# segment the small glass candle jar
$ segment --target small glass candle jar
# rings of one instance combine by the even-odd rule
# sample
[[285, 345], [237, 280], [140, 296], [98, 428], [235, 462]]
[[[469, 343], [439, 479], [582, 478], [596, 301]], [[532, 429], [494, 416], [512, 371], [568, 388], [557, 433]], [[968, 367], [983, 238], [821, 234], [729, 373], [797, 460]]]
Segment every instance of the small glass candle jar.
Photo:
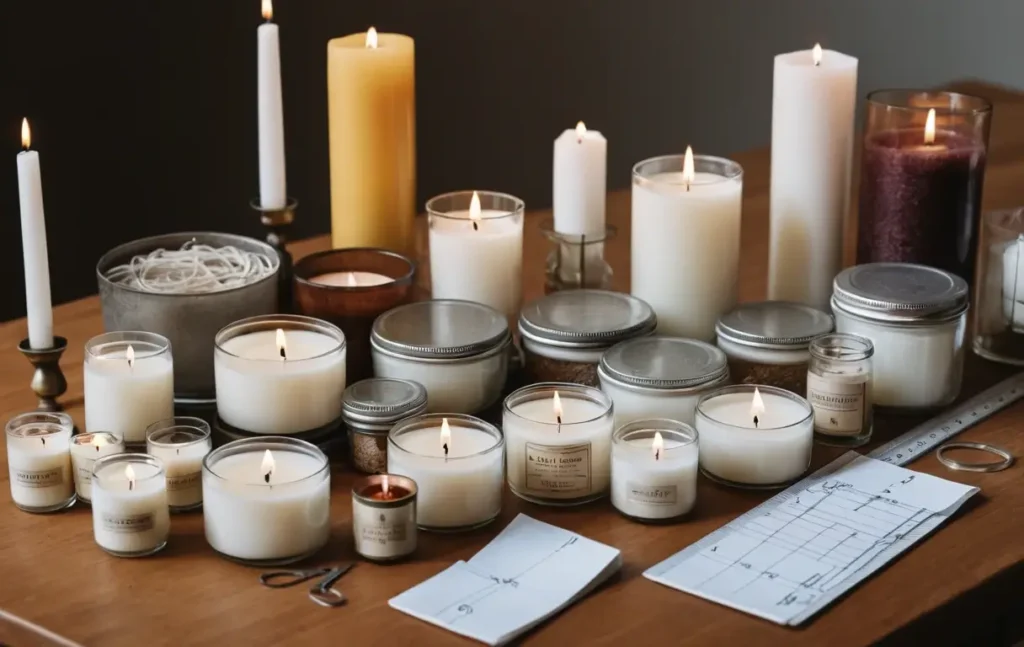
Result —
[[169, 340], [161, 335], [147, 332], [126, 331], [106, 333], [92, 338], [86, 343], [84, 369], [85, 422], [86, 430], [110, 432], [120, 436], [129, 447], [145, 445], [145, 430], [151, 423], [174, 415], [174, 395], [173, 364]]
[[653, 336], [623, 342], [611, 348], [602, 356], [598, 371], [601, 389], [610, 396], [614, 403], [615, 424], [619, 426], [635, 420], [655, 417], [671, 419], [692, 425], [697, 402], [702, 395], [717, 388], [729, 380], [729, 371], [725, 354], [713, 345], [695, 340], [669, 337]]
[[781, 301], [767, 301], [741, 304], [721, 318], [716, 325], [717, 344], [725, 353], [728, 358], [731, 378], [735, 383], [766, 384], [786, 389], [798, 394], [805, 393], [808, 364], [810, 360], [809, 345], [812, 339], [833, 330], [834, 324], [831, 316], [807, 305]]
[[339, 327], [322, 320], [297, 315], [268, 315], [241, 320], [222, 329], [215, 337], [215, 376], [218, 418], [229, 427], [248, 433], [289, 435], [308, 432], [328, 426], [340, 420], [342, 394], [346, 384], [346, 337]]
[[27, 512], [44, 513], [61, 510], [75, 503], [75, 486], [73, 478], [70, 450], [71, 437], [74, 425], [72, 419], [65, 413], [30, 412], [16, 416], [6, 424], [7, 459], [12, 500], [19, 509]]
[[611, 500], [614, 507], [630, 519], [646, 522], [671, 521], [689, 513], [696, 501], [698, 464], [697, 432], [690, 425], [669, 419], [640, 419], [619, 427], [613, 434], [612, 451]]
[[504, 476], [503, 472], [505, 443], [501, 431], [491, 424], [472, 416], [456, 414], [425, 414], [400, 421], [389, 433], [388, 473], [406, 476], [415, 481], [418, 489], [417, 504], [417, 524], [421, 529], [438, 532], [458, 532], [483, 526], [494, 520], [500, 512]]
[[299, 314], [318, 318], [331, 322], [345, 331], [347, 340], [347, 380], [349, 384], [372, 376], [372, 362], [369, 340], [373, 323], [377, 316], [399, 305], [406, 303], [412, 298], [416, 266], [409, 258], [388, 250], [369, 248], [347, 248], [329, 250], [306, 256], [296, 263], [294, 269], [294, 289], [296, 306]]
[[973, 348], [978, 355], [993, 361], [1024, 367], [1024, 252], [1024, 208], [987, 212], [983, 215], [979, 248], [978, 267], [974, 285]]
[[172, 512], [181, 512], [194, 509], [202, 505], [202, 461], [212, 448], [210, 425], [201, 418], [180, 416], [154, 423], [146, 430], [147, 452], [162, 461], [166, 474], [168, 503]]
[[414, 480], [403, 476], [388, 474], [366, 476], [353, 484], [352, 491], [353, 514], [352, 521], [355, 551], [361, 556], [371, 561], [384, 562], [399, 560], [412, 554], [417, 547], [417, 531], [416, 514], [417, 486]]
[[388, 435], [394, 424], [405, 418], [421, 414], [426, 410], [427, 400], [426, 390], [420, 383], [392, 378], [370, 378], [349, 386], [343, 394], [343, 420], [347, 429], [352, 464], [360, 473], [377, 474], [386, 472]]
[[793, 482], [805, 473], [810, 464], [813, 441], [813, 412], [807, 400], [787, 390], [765, 385], [745, 385], [725, 386], [701, 398], [696, 411], [696, 428], [700, 438], [700, 466], [703, 473], [713, 480], [732, 486], [746, 488], [778, 488]]
[[611, 289], [613, 270], [604, 257], [605, 246], [617, 233], [616, 227], [608, 226], [601, 233], [590, 235], [575, 233], [564, 233], [556, 231], [553, 219], [541, 224], [541, 231], [550, 242], [552, 248], [547, 257], [545, 267], [546, 272], [545, 287], [545, 294], [566, 290], [587, 289]]
[[598, 290], [571, 290], [551, 294], [526, 305], [520, 314], [519, 327], [524, 349], [526, 372], [531, 382], [569, 382], [598, 387], [597, 367], [603, 353], [616, 343], [652, 333], [658, 322], [652, 309], [644, 302], [627, 294]]
[[875, 406], [906, 410], [930, 409], [947, 405], [960, 393], [963, 370], [963, 349], [968, 303], [968, 287], [964, 279], [939, 269], [920, 265], [893, 263], [874, 263], [846, 268], [835, 278], [832, 302], [837, 332], [855, 334], [868, 338], [874, 346], [872, 399]]
[[120, 437], [107, 432], [94, 432], [74, 435], [71, 439], [71, 457], [77, 501], [89, 504], [91, 500], [91, 488], [93, 467], [97, 459], [113, 454], [125, 452], [125, 445]]
[[404, 379], [420, 383], [426, 388], [428, 396], [427, 410], [431, 412], [475, 413], [485, 409], [499, 399], [507, 378], [509, 349], [512, 342], [507, 320], [502, 314], [485, 305], [464, 301], [434, 300], [403, 305], [382, 315], [374, 323], [371, 339], [375, 376]]
[[207, 454], [203, 461], [203, 513], [206, 540], [213, 549], [229, 559], [252, 565], [279, 565], [299, 561], [314, 554], [326, 545], [330, 534], [330, 471], [327, 456], [313, 444], [290, 437], [268, 436], [233, 441]]
[[851, 334], [835, 333], [822, 336], [813, 340], [810, 347], [811, 359], [807, 379], [807, 398], [814, 411], [814, 428], [816, 439], [823, 444], [846, 446], [860, 446], [870, 441], [873, 425], [872, 390], [872, 358], [874, 347], [869, 339]]
[[139, 557], [155, 554], [166, 546], [170, 528], [165, 473], [160, 460], [146, 454], [134, 453], [118, 453], [99, 459], [94, 465], [92, 481], [92, 509], [94, 536], [96, 542], [104, 551], [119, 557]]
[[586, 503], [604, 497], [609, 491], [611, 469], [610, 458], [613, 423], [613, 403], [609, 396], [595, 388], [569, 383], [539, 383], [520, 388], [505, 399], [503, 413], [503, 429], [507, 446], [507, 476], [510, 490], [522, 499], [544, 505], [568, 506]]

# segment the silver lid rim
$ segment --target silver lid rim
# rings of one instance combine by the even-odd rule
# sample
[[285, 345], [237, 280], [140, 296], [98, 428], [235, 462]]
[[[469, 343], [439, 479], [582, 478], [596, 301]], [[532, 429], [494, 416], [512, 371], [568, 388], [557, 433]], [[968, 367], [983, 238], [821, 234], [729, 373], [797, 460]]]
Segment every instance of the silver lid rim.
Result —
[[525, 314], [530, 306], [552, 296], [550, 295], [528, 304], [521, 310], [518, 322], [520, 335], [524, 338], [541, 345], [563, 348], [578, 349], [593, 349], [608, 348], [620, 342], [650, 334], [657, 328], [657, 317], [652, 307], [644, 301], [629, 294], [617, 293], [606, 290], [574, 290], [576, 294], [584, 292], [605, 294], [611, 293], [627, 302], [636, 302], [647, 308], [649, 316], [627, 327], [603, 331], [589, 331], [585, 332], [555, 329], [534, 323]]
[[659, 380], [651, 379], [641, 382], [644, 378], [634, 378], [617, 373], [611, 373], [603, 364], [599, 364], [597, 371], [599, 379], [628, 390], [638, 392], [654, 390], [666, 394], [683, 394], [721, 385], [728, 382], [730, 376], [727, 366], [709, 377], [703, 378], [694, 378], [690, 384], [680, 384], [683, 380]]
[[855, 304], [840, 300], [837, 295], [833, 294], [831, 301], [832, 310], [870, 322], [899, 324], [906, 326], [926, 326], [954, 321], [966, 313], [969, 308], [969, 303], [965, 303], [955, 309], [943, 311], [923, 313], [919, 311], [909, 310], [899, 314], [865, 307], [859, 307]]
[[830, 324], [827, 330], [821, 330], [805, 335], [778, 336], [760, 335], [739, 330], [726, 324], [724, 320], [731, 313], [727, 313], [716, 322], [715, 328], [716, 336], [736, 344], [752, 348], [783, 351], [800, 350], [806, 350], [812, 340], [816, 337], [833, 331], [835, 326], [833, 317], [828, 313], [801, 303], [786, 301], [763, 301], [740, 304], [731, 312], [735, 312], [747, 308], [764, 307], [769, 304], [775, 307], [796, 310], [802, 310], [810, 316], [824, 316]]
[[[871, 321], [888, 322], [910, 325], [926, 325], [956, 319], [969, 309], [970, 289], [965, 280], [949, 272], [933, 267], [910, 263], [869, 263], [844, 269], [833, 279], [833, 292], [831, 303], [833, 311], [839, 311]], [[850, 279], [868, 271], [898, 268], [908, 272], [944, 276], [950, 283], [949, 289], [928, 300], [914, 301], [878, 298], [870, 293], [860, 293]]]
[[[488, 357], [501, 351], [511, 343], [512, 337], [507, 321], [501, 314], [488, 306], [469, 301], [449, 299], [440, 299], [406, 304], [388, 311], [378, 317], [371, 330], [370, 341], [373, 350], [392, 357], [407, 359], [413, 359], [429, 362], [437, 361], [444, 363], [468, 359], [474, 360]], [[495, 316], [495, 321], [503, 322], [501, 332], [491, 337], [468, 344], [447, 347], [435, 346], [430, 347], [406, 344], [385, 338], [379, 331], [378, 325], [385, 317], [392, 316], [395, 312], [423, 306], [425, 304], [459, 304], [491, 311]]]
[[708, 358], [710, 364], [717, 361], [718, 366], [711, 365], [705, 373], [689, 377], [661, 378], [638, 376], [615, 369], [608, 358], [616, 353], [611, 348], [602, 356], [598, 366], [598, 376], [610, 382], [623, 387], [632, 387], [638, 390], [651, 389], [668, 392], [673, 391], [685, 392], [727, 379], [729, 375], [728, 357], [721, 349], [709, 343], [677, 337], [655, 337], [646, 338], [646, 341], [629, 340], [612, 348], [619, 350], [644, 343], [681, 344], [702, 349], [711, 354]]
[[386, 425], [425, 411], [427, 404], [427, 393], [425, 387], [417, 382], [397, 378], [377, 377], [355, 383], [346, 388], [346, 393], [354, 386], [366, 381], [374, 381], [400, 383], [411, 388], [412, 396], [405, 402], [399, 404], [383, 405], [372, 404], [363, 402], [354, 402], [343, 394], [342, 409], [342, 418], [347, 423], [356, 423], [370, 425]]

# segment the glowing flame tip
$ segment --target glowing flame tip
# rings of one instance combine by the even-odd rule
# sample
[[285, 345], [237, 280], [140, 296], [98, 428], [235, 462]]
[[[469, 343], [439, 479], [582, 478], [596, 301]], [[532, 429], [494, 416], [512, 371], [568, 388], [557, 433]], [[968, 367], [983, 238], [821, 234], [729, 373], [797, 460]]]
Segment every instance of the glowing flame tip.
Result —
[[682, 173], [682, 178], [687, 187], [695, 181], [695, 168], [692, 147], [687, 146], [684, 158], [684, 161]]
[[816, 43], [812, 50], [812, 56], [813, 62], [815, 66], [819, 66], [821, 64], [823, 56], [823, 51], [820, 45]]
[[578, 141], [582, 141], [588, 131], [583, 121], [579, 121], [575, 127], [575, 131]]
[[366, 34], [365, 47], [368, 49], [378, 49], [378, 34], [376, 29], [371, 26], [368, 30]]
[[261, 12], [264, 19], [268, 21], [271, 21], [273, 17], [273, 11], [272, 0], [261, 0]]
[[924, 144], [934, 144], [936, 132], [936, 113], [934, 108], [930, 108], [928, 113], [924, 131]]
[[26, 150], [30, 149], [31, 145], [31, 133], [27, 118], [23, 118], [21, 126], [21, 139], [23, 148]]

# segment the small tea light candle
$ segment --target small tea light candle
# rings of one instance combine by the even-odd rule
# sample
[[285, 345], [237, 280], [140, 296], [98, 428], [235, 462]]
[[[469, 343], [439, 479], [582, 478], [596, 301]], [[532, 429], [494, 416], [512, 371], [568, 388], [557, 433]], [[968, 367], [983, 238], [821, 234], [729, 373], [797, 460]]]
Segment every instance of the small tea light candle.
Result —
[[92, 507], [95, 542], [105, 551], [118, 557], [139, 557], [154, 554], [165, 547], [169, 536], [170, 522], [164, 468], [159, 460], [146, 454], [120, 453], [101, 458], [94, 465], [92, 480]]
[[121, 438], [113, 434], [105, 432], [96, 432], [74, 435], [71, 440], [71, 456], [77, 500], [88, 504], [91, 499], [91, 492], [92, 474], [95, 461], [108, 455], [125, 452], [125, 445]]
[[417, 524], [424, 530], [447, 532], [466, 530], [482, 526], [494, 520], [500, 512], [503, 482], [504, 444], [501, 432], [492, 425], [472, 416], [455, 414], [425, 414], [401, 421], [389, 432], [388, 473], [408, 476], [418, 485]]
[[41, 513], [58, 511], [71, 505], [75, 502], [75, 489], [71, 469], [70, 444], [74, 421], [67, 414], [32, 412], [16, 416], [9, 421], [6, 427], [7, 446], [7, 458], [12, 499], [17, 507], [27, 512]]
[[329, 272], [312, 277], [308, 279], [310, 282], [333, 287], [368, 287], [380, 285], [393, 282], [393, 278], [375, 272], [353, 271], [341, 271], [337, 272]]
[[202, 461], [212, 448], [210, 425], [202, 419], [193, 417], [175, 417], [155, 423], [148, 428], [146, 433], [148, 453], [156, 457], [163, 463], [166, 473], [168, 503], [172, 512], [179, 512], [194, 509], [202, 504]]
[[510, 489], [520, 498], [545, 505], [574, 505], [594, 500], [608, 493], [610, 478], [610, 456], [613, 421], [612, 400], [598, 389], [569, 383], [540, 383], [521, 388], [509, 395], [504, 402], [503, 427], [507, 449], [507, 476]]
[[644, 419], [625, 424], [614, 432], [612, 447], [611, 501], [615, 508], [628, 517], [642, 521], [662, 521], [674, 519], [690, 512], [696, 500], [698, 461], [697, 432], [688, 424], [666, 419]]
[[779, 487], [800, 477], [810, 465], [813, 434], [813, 414], [810, 404], [803, 398], [783, 389], [762, 385], [735, 385], [722, 388], [703, 397], [697, 405], [696, 428], [700, 436], [700, 467], [707, 476], [724, 484], [742, 487]]
[[373, 561], [393, 561], [407, 556], [415, 552], [417, 541], [416, 509], [417, 489], [415, 481], [406, 477], [389, 474], [367, 476], [354, 484], [352, 489], [353, 511], [352, 521], [355, 550], [363, 557]]

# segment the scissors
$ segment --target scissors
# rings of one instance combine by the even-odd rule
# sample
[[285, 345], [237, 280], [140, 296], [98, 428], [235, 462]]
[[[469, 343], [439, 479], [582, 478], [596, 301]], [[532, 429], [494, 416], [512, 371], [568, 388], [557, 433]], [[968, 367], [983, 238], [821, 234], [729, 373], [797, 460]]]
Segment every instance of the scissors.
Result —
[[342, 592], [334, 588], [334, 584], [353, 567], [355, 563], [347, 563], [335, 567], [274, 571], [261, 574], [259, 578], [261, 584], [270, 588], [288, 588], [319, 577], [323, 578], [311, 587], [308, 594], [310, 599], [321, 606], [334, 607], [345, 605], [347, 599]]

